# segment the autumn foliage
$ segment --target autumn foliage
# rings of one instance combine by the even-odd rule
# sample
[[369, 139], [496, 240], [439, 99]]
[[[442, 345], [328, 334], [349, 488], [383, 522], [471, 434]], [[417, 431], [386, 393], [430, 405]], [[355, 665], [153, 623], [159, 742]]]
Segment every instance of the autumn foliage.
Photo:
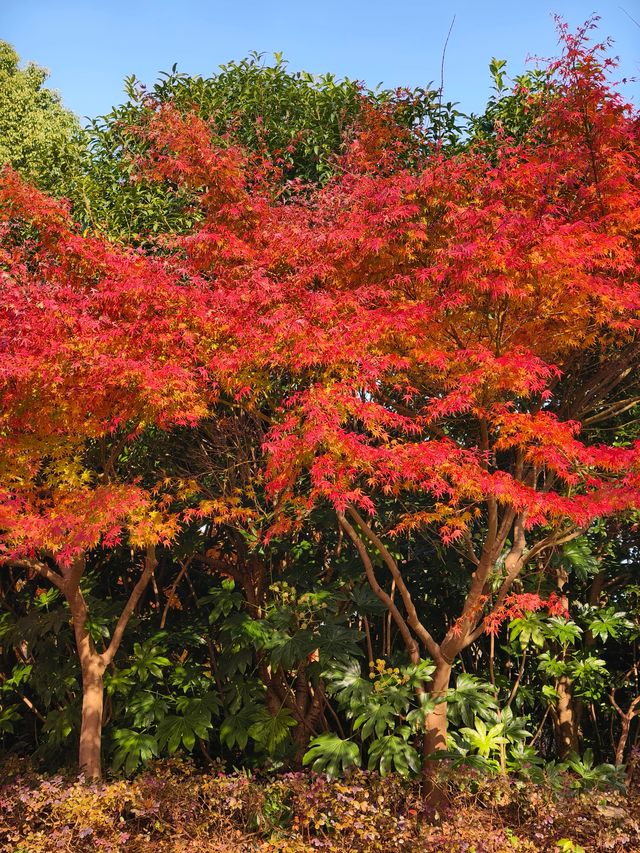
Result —
[[477, 847], [483, 853], [501, 853], [514, 848], [531, 853], [575, 848], [622, 853], [640, 842], [637, 823], [620, 794], [596, 792], [574, 796], [568, 790], [556, 801], [543, 786], [515, 788], [502, 781], [488, 783], [473, 771], [460, 774], [457, 783], [451, 779], [452, 806], [445, 819], [433, 826], [426, 822], [418, 785], [399, 778], [382, 780], [376, 774], [356, 773], [349, 780], [334, 781], [290, 772], [277, 778], [262, 779], [232, 774], [201, 774], [185, 762], [157, 764], [134, 780], [120, 780], [89, 786], [58, 776], [48, 780], [12, 774], [0, 791], [0, 850], [13, 852], [17, 838], [27, 853], [48, 853], [53, 843], [80, 851], [152, 850], [191, 853], [307, 853], [312, 850], [398, 853], [417, 846], [426, 853]]
[[[609, 63], [599, 47], [563, 30], [563, 56], [551, 65], [545, 94], [518, 93], [534, 118], [522, 139], [498, 131], [492, 144], [477, 140], [454, 151], [397, 126], [391, 106], [362, 111], [360, 128], [324, 186], [283, 181], [284, 165], [217, 135], [199, 115], [149, 99], [144, 119], [129, 131], [144, 144], [132, 167], [132, 181], [158, 183], [182, 199], [195, 225], [185, 231], [145, 237], [131, 246], [79, 229], [69, 209], [28, 186], [8, 168], [0, 183], [0, 253], [3, 298], [0, 307], [0, 540], [4, 562], [44, 576], [62, 591], [71, 609], [86, 687], [94, 696], [83, 712], [84, 768], [99, 775], [102, 679], [155, 567], [155, 548], [170, 548], [193, 522], [251, 532], [261, 548], [298, 535], [318, 512], [329, 512], [377, 598], [387, 608], [412, 666], [429, 656], [436, 670], [414, 686], [422, 713], [412, 737], [426, 756], [447, 749], [446, 703], [454, 660], [486, 633], [536, 610], [564, 618], [568, 604], [562, 591], [524, 591], [523, 579], [598, 521], [640, 510], [640, 441], [599, 427], [623, 423], [637, 393], [639, 310], [640, 177], [637, 115], [608, 84]], [[185, 447], [203, 425], [228, 435], [235, 418], [252, 417], [264, 427], [243, 465], [251, 474], [240, 486], [228, 477], [213, 500], [192, 476], [184, 459], [169, 476], [159, 450], [177, 434]], [[429, 536], [443, 552], [461, 556], [468, 570], [464, 596], [439, 637], [422, 616], [394, 544], [416, 535]], [[109, 647], [100, 653], [83, 627], [88, 613], [80, 584], [90, 554], [124, 545], [147, 558]], [[298, 724], [300, 758], [325, 711], [324, 685], [313, 677], [304, 714], [260, 658], [268, 695]], [[263, 606], [253, 579], [244, 591], [255, 612]]]

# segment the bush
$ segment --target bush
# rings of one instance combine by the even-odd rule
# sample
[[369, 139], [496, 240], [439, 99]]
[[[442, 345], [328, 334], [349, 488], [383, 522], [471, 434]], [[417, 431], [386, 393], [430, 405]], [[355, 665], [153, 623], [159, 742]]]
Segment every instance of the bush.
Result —
[[615, 792], [573, 793], [569, 787], [558, 793], [549, 788], [502, 778], [488, 780], [471, 771], [443, 780], [450, 795], [447, 815], [428, 814], [424, 812], [418, 784], [392, 774], [384, 779], [376, 774], [357, 771], [341, 782], [308, 773], [292, 773], [270, 778], [218, 772], [202, 773], [186, 761], [159, 762], [135, 779], [88, 785], [77, 779], [37, 776], [18, 762], [3, 769], [8, 780], [0, 789], [0, 852], [8, 853], [50, 853], [55, 850], [92, 851], [174, 851], [292, 853], [317, 850], [362, 853], [370, 851], [468, 851], [472, 853], [495, 853], [517, 850], [523, 853], [554, 850], [627, 851], [640, 849], [639, 798]]

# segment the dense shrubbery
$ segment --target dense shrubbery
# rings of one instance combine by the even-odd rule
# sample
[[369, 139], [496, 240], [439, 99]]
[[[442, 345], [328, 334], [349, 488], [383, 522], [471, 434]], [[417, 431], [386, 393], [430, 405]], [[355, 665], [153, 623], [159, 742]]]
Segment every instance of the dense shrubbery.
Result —
[[271, 778], [199, 772], [184, 762], [156, 763], [134, 780], [89, 785], [59, 776], [46, 779], [25, 772], [18, 764], [4, 768], [12, 777], [0, 790], [0, 850], [10, 853], [48, 853], [56, 849], [80, 851], [211, 851], [303, 853], [313, 850], [392, 853], [418, 849], [424, 853], [455, 851], [493, 853], [551, 851], [632, 851], [640, 848], [639, 798], [618, 793], [572, 790], [570, 777], [557, 792], [543, 785], [487, 778], [472, 770], [444, 776], [450, 803], [437, 815], [425, 808], [418, 785], [395, 776], [382, 781], [378, 774], [355, 772], [339, 782], [304, 773], [288, 773]]
[[[295, 719], [288, 705], [265, 714], [265, 681], [280, 674], [290, 680], [304, 665], [313, 685], [321, 677], [326, 695], [323, 716], [311, 732], [298, 725], [302, 746], [311, 743], [305, 762], [334, 776], [353, 765], [406, 773], [419, 772], [422, 760], [413, 738], [431, 704], [416, 699], [415, 684], [433, 674], [432, 664], [410, 665], [395, 648], [385, 657], [389, 638], [385, 615], [367, 588], [349, 577], [358, 570], [345, 556], [332, 563], [343, 578], [342, 584], [318, 584], [310, 573], [323, 548], [303, 539], [290, 567], [268, 590], [268, 601], [259, 620], [246, 614], [243, 596], [231, 578], [215, 583], [206, 564], [193, 565], [162, 618], [173, 586], [162, 581], [175, 570], [162, 556], [157, 571], [158, 599], [150, 595], [119, 652], [116, 668], [107, 673], [104, 751], [107, 766], [130, 774], [154, 756], [194, 750], [202, 763], [217, 757], [236, 766], [261, 767], [265, 762], [286, 767], [300, 758]], [[631, 750], [635, 730], [621, 743], [620, 718], [610, 700], [611, 685], [620, 683], [616, 703], [626, 711], [634, 682], [621, 680], [632, 664], [637, 625], [637, 586], [630, 584], [615, 594], [615, 610], [608, 602], [587, 609], [572, 601], [595, 583], [593, 577], [572, 567], [573, 552], [568, 552], [557, 565], [570, 576], [572, 620], [532, 611], [510, 621], [493, 644], [494, 687], [487, 671], [493, 641], [486, 635], [477, 644], [483, 655], [464, 659], [469, 672], [458, 672], [447, 695], [451, 746], [456, 761], [495, 774], [503, 767], [515, 772], [528, 765], [530, 778], [542, 778], [538, 764], [556, 758], [561, 737], [557, 689], [559, 676], [570, 673], [573, 699], [564, 713], [579, 714], [580, 750], [592, 749], [600, 762], [628, 761], [630, 775], [637, 760]], [[0, 686], [2, 745], [10, 755], [30, 754], [45, 767], [69, 766], [77, 747], [80, 704], [77, 688], [80, 676], [67, 610], [54, 592], [43, 590], [35, 578], [5, 591], [7, 610], [0, 622], [6, 674]], [[99, 645], [112, 628], [112, 613], [123, 609], [116, 591], [128, 581], [111, 570], [91, 572], [84, 588], [92, 613], [91, 631]], [[620, 583], [619, 566], [613, 554], [594, 577]], [[367, 659], [367, 632], [374, 657]], [[258, 655], [270, 670], [259, 670]], [[116, 585], [109, 601], [108, 583]]]

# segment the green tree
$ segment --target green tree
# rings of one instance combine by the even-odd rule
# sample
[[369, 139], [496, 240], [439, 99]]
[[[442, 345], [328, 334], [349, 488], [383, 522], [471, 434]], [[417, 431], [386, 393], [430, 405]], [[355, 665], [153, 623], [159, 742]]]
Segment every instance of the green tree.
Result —
[[77, 117], [64, 107], [58, 94], [44, 85], [49, 74], [45, 69], [31, 62], [23, 68], [19, 68], [19, 56], [9, 43], [0, 40], [0, 164], [9, 163], [40, 188], [56, 196], [67, 196], [75, 191], [86, 150], [85, 138]]
[[188, 193], [145, 180], [135, 165], [148, 146], [132, 128], [139, 127], [162, 105], [171, 104], [184, 114], [195, 113], [209, 124], [213, 138], [224, 145], [237, 144], [282, 170], [282, 186], [294, 180], [310, 184], [325, 183], [335, 172], [338, 155], [343, 152], [355, 129], [373, 115], [384, 116], [395, 126], [413, 129], [418, 149], [442, 142], [453, 148], [462, 137], [462, 116], [452, 103], [441, 104], [435, 89], [368, 90], [357, 81], [336, 78], [335, 74], [314, 75], [304, 71], [292, 71], [278, 52], [270, 63], [263, 54], [251, 53], [246, 59], [222, 65], [212, 76], [187, 75], [174, 68], [148, 87], [132, 76], [125, 80], [126, 102], [93, 121], [89, 129], [91, 158], [83, 192], [82, 205], [90, 204], [91, 222], [112, 234], [134, 240], [167, 231], [184, 232], [193, 226], [198, 216], [197, 205]]

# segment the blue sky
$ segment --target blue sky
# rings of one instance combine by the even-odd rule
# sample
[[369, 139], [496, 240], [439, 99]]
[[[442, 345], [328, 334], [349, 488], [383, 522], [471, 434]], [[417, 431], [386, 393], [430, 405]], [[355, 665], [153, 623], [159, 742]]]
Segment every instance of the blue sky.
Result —
[[[552, 15], [560, 14], [574, 27], [594, 13], [601, 15], [600, 32], [615, 39], [614, 52], [621, 58], [620, 77], [640, 77], [640, 25], [639, 0], [531, 0], [525, 3], [502, 0], [445, 2], [441, 0], [343, 0], [259, 2], [252, 0], [102, 0], [0, 0], [0, 37], [15, 45], [23, 60], [33, 60], [51, 70], [50, 85], [61, 92], [65, 104], [83, 117], [106, 113], [112, 105], [122, 101], [122, 78], [132, 73], [149, 84], [176, 62], [183, 72], [209, 74], [221, 63], [246, 56], [251, 51], [282, 51], [292, 67], [318, 73], [329, 71], [365, 81], [371, 87], [381, 81], [385, 86], [439, 84], [442, 50], [454, 14], [455, 19], [446, 54], [445, 96], [466, 111], [481, 111], [489, 93], [488, 63], [492, 56], [507, 59], [512, 74], [524, 70], [527, 55], [554, 56], [557, 42]], [[638, 104], [638, 83], [625, 86], [625, 94]]]

